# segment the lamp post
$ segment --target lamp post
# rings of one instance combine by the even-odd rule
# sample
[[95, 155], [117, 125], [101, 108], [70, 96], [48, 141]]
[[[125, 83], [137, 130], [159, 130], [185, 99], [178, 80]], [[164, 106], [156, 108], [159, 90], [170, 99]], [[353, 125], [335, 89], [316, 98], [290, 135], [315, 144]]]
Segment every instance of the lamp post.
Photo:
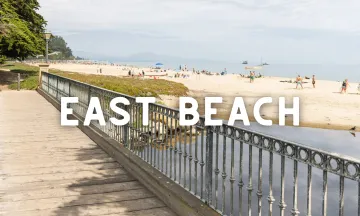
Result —
[[45, 32], [44, 35], [46, 42], [46, 63], [48, 63], [48, 47], [49, 39], [50, 39], [52, 34], [49, 32]]

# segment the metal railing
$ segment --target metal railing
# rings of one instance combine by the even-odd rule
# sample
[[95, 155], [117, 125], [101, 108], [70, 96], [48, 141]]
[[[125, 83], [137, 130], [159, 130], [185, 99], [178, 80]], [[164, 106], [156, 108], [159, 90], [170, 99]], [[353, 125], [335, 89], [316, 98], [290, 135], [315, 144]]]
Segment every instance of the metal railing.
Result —
[[[52, 74], [43, 72], [41, 88], [50, 95], [60, 102], [61, 97], [79, 97], [79, 103], [70, 105], [79, 117], [85, 118], [90, 98], [95, 97], [99, 98], [107, 125], [102, 127], [96, 122], [91, 123], [158, 170], [164, 174], [220, 213], [226, 215], [252, 215], [254, 208], [257, 215], [300, 215], [300, 210], [303, 215], [345, 215], [346, 208], [346, 215], [360, 215], [360, 164], [357, 160], [340, 156], [314, 148], [276, 138], [243, 128], [226, 125], [211, 127], [205, 127], [203, 117], [195, 126], [183, 127], [179, 126], [178, 121], [179, 111], [163, 106], [155, 104], [150, 104], [149, 111], [149, 126], [142, 126], [142, 106], [134, 102], [136, 98]], [[108, 119], [113, 116], [119, 117], [109, 107], [110, 100], [116, 97], [125, 97], [130, 101], [130, 105], [120, 107], [130, 113], [130, 123], [124, 126], [113, 125]], [[277, 200], [278, 208], [273, 207]], [[290, 169], [289, 175], [285, 174]]]

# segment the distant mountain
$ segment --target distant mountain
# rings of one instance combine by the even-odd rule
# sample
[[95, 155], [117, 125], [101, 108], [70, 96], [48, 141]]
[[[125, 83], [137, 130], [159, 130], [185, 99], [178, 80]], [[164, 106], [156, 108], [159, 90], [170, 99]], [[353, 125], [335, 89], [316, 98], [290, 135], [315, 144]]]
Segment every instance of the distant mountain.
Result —
[[181, 61], [186, 60], [180, 57], [169, 56], [165, 55], [161, 55], [149, 52], [145, 52], [143, 53], [139, 53], [131, 55], [127, 57], [125, 57], [119, 58], [119, 60], [127, 62], [158, 62], [165, 61], [169, 62], [176, 61]]
[[154, 62], [152, 63], [159, 62], [176, 62], [180, 64], [183, 63], [200, 62], [204, 63], [211, 62], [213, 63], [218, 62], [222, 62], [220, 61], [209, 60], [203, 59], [190, 59], [181, 57], [165, 55], [155, 54], [156, 53], [147, 52], [137, 53], [132, 55], [126, 56], [118, 56], [118, 57], [99, 54], [80, 51], [74, 51], [75, 55], [81, 56], [88, 59], [103, 61], [118, 62]]

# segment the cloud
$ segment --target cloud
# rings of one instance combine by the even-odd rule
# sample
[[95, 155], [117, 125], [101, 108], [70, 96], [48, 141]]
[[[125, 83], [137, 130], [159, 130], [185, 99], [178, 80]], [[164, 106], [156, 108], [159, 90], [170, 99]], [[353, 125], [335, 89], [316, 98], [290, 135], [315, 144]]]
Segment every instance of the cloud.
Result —
[[[142, 41], [152, 43], [161, 39], [169, 46], [166, 50], [184, 50], [179, 44], [186, 46], [195, 53], [201, 54], [197, 49], [204, 49], [203, 55], [208, 55], [209, 52], [217, 52], [228, 56], [223, 58], [235, 58], [226, 53], [238, 54], [247, 49], [257, 49], [250, 52], [272, 53], [273, 58], [295, 58], [300, 49], [309, 49], [318, 54], [318, 49], [324, 46], [321, 38], [331, 34], [331, 39], [324, 40], [330, 43], [335, 43], [339, 46], [351, 46], [347, 40], [353, 41], [353, 37], [360, 34], [360, 24], [357, 10], [360, 6], [360, 1], [350, 0], [337, 1], [333, 0], [196, 0], [103, 0], [39, 0], [41, 6], [40, 13], [48, 20], [49, 28], [53, 31], [72, 33], [87, 32], [106, 32], [110, 34], [129, 33], [129, 42], [141, 43], [146, 47], [152, 47]], [[284, 55], [273, 50], [267, 50], [275, 47], [282, 47], [290, 54]], [[292, 47], [292, 51], [285, 47]], [[216, 56], [215, 53], [208, 56]], [[186, 55], [185, 51], [181, 55]]]

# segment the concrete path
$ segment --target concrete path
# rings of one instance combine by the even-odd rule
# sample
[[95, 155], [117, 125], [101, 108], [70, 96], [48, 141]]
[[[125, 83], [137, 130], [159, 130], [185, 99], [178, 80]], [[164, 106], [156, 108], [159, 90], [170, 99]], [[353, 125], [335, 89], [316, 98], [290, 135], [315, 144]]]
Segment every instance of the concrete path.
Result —
[[140, 215], [169, 216], [175, 215], [169, 208], [123, 169], [121, 165], [116, 162], [105, 153], [91, 140], [76, 127], [60, 127], [60, 113], [35, 91], [1, 91], [0, 96], [0, 215], [23, 216], [58, 216], [69, 215], [73, 216], [90, 215]]

